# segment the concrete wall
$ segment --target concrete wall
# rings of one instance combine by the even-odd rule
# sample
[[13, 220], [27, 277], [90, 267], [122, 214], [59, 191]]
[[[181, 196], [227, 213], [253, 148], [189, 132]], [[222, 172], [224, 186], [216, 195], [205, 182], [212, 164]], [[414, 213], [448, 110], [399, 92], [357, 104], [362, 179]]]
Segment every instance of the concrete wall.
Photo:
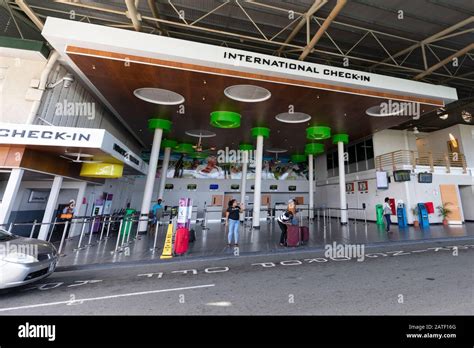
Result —
[[412, 132], [395, 130], [387, 129], [373, 134], [374, 155], [375, 157], [384, 154], [399, 150], [411, 150], [416, 151], [416, 137]]
[[0, 56], [0, 122], [15, 123], [25, 123], [31, 108], [33, 102], [25, 99], [26, 94], [29, 88], [32, 79], [39, 79], [42, 71], [46, 64], [46, 60], [29, 60]]
[[474, 221], [474, 185], [471, 185], [467, 186], [459, 186], [460, 194], [464, 216], [465, 220], [470, 221]]

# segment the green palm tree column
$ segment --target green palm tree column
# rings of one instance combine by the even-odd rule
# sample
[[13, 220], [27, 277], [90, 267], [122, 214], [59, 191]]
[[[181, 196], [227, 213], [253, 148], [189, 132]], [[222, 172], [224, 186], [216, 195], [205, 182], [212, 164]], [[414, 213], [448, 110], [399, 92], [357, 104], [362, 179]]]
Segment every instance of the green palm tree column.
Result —
[[164, 156], [163, 160], [160, 180], [158, 194], [158, 198], [159, 198], [163, 199], [166, 181], [166, 176], [168, 169], [170, 157], [172, 149], [176, 147], [178, 143], [174, 140], [168, 139], [164, 139], [161, 143], [161, 147], [164, 148]]
[[314, 193], [315, 189], [314, 174], [314, 156], [324, 153], [324, 144], [320, 143], [307, 143], [305, 147], [305, 153], [308, 157], [308, 169], [309, 191], [309, 219], [314, 219]]
[[160, 145], [162, 140], [163, 132], [168, 132], [171, 130], [172, 122], [165, 119], [154, 118], [148, 120], [148, 128], [154, 132], [154, 134], [147, 175], [141, 208], [141, 212], [140, 221], [138, 225], [138, 232], [147, 232], [148, 222], [145, 218], [148, 217], [150, 209], [156, 174], [160, 150]]
[[270, 133], [270, 129], [265, 127], [256, 127], [251, 129], [252, 136], [256, 138], [255, 168], [254, 198], [253, 207], [252, 226], [256, 229], [260, 229], [260, 219], [261, 197], [261, 185], [262, 175], [263, 153], [263, 144], [264, 138], [268, 138]]
[[[239, 149], [241, 154], [240, 158], [242, 163], [241, 180], [240, 191], [241, 197], [240, 202], [244, 204], [245, 204], [245, 200], [247, 180], [247, 172], [249, 160], [249, 153], [254, 149], [253, 145], [244, 143], [239, 145]], [[246, 214], [240, 214], [240, 221], [244, 221], [245, 215]]]
[[333, 137], [333, 144], [337, 144], [338, 148], [338, 154], [339, 176], [340, 205], [341, 213], [341, 218], [340, 220], [341, 224], [347, 224], [347, 211], [346, 188], [345, 174], [344, 153], [344, 145], [348, 143], [350, 137], [346, 134], [335, 134]]

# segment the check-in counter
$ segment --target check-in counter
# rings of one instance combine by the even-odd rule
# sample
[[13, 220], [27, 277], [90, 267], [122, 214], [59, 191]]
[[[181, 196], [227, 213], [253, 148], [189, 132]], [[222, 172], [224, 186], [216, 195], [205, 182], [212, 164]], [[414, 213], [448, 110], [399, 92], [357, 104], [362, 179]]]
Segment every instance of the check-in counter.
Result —
[[192, 208], [191, 219], [191, 223], [195, 224], [197, 222], [197, 218], [198, 208], [197, 206], [193, 206]]
[[[260, 209], [260, 220], [266, 220], [268, 217], [269, 219], [269, 212], [268, 214], [269, 206], [267, 205], [262, 205]], [[253, 220], [253, 208], [251, 204], [249, 204], [246, 208], [247, 210], [246, 218], [252, 218]]]
[[206, 209], [206, 216], [207, 222], [220, 222], [223, 216], [223, 207], [220, 205], [216, 205], [218, 206], [207, 206]]

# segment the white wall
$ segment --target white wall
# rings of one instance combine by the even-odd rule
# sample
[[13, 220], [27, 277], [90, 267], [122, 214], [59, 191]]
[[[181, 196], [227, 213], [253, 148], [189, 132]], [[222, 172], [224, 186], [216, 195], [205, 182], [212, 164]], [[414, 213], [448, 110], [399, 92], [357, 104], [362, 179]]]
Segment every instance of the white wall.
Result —
[[387, 129], [382, 131], [374, 133], [373, 135], [374, 157], [395, 151], [402, 150], [411, 150], [416, 151], [416, 137], [412, 132], [396, 130]]
[[32, 79], [39, 79], [46, 62], [45, 60], [31, 60], [11, 58], [11, 57], [0, 56], [0, 107], [0, 122], [17, 123], [25, 123], [31, 108], [33, 102], [25, 99], [26, 94], [29, 88]]
[[462, 206], [465, 220], [467, 220], [474, 221], [474, 185], [469, 185], [471, 186], [461, 186], [459, 187]]

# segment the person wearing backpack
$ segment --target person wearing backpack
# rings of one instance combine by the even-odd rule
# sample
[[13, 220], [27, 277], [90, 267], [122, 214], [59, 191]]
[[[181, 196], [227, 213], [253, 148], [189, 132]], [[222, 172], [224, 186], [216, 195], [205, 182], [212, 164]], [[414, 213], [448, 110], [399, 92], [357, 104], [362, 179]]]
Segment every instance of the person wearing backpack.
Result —
[[226, 212], [226, 226], [229, 226], [228, 235], [228, 242], [227, 247], [231, 247], [232, 239], [236, 240], [234, 246], [238, 247], [239, 233], [239, 227], [240, 223], [239, 219], [241, 208], [243, 207], [243, 203], [239, 205], [236, 199], [231, 199], [228, 204], [228, 208]]
[[389, 197], [387, 197], [384, 199], [383, 210], [383, 214], [386, 221], [386, 232], [390, 232], [391, 220], [392, 210], [389, 203]]

